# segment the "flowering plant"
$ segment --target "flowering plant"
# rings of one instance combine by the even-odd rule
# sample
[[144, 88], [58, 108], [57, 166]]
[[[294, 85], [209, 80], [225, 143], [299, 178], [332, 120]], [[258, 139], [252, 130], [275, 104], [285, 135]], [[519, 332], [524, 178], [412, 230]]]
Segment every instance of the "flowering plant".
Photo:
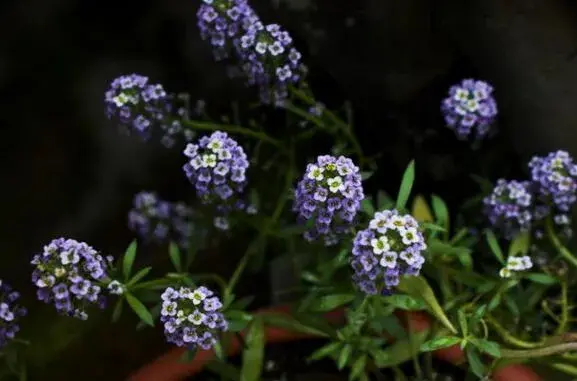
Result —
[[[140, 74], [123, 75], [113, 81], [105, 97], [106, 113], [123, 131], [182, 151], [183, 175], [189, 180], [198, 205], [161, 200], [155, 192], [143, 191], [134, 197], [134, 207], [128, 214], [128, 224], [138, 237], [117, 260], [86, 244], [70, 238], [57, 238], [31, 259], [31, 275], [39, 300], [54, 306], [54, 311], [70, 318], [90, 319], [91, 310], [109, 305], [113, 322], [129, 307], [140, 319], [138, 327], [161, 325], [168, 342], [187, 349], [187, 362], [200, 350], [214, 350], [221, 365], [226, 362], [227, 344], [241, 332], [245, 332], [243, 368], [225, 367], [248, 381], [261, 379], [266, 326], [277, 326], [326, 338], [327, 344], [312, 354], [310, 359], [333, 358], [339, 369], [348, 369], [351, 380], [369, 380], [369, 375], [414, 359], [416, 375], [423, 375], [418, 356], [457, 345], [464, 351], [469, 372], [481, 380], [501, 365], [514, 361], [536, 361], [577, 376], [577, 357], [568, 352], [577, 349], [572, 316], [571, 276], [577, 260], [567, 247], [571, 237], [569, 212], [577, 199], [577, 163], [563, 150], [529, 161], [526, 180], [496, 179], [496, 187], [473, 206], [486, 217], [482, 235], [474, 231], [439, 196], [412, 196], [416, 164], [409, 162], [394, 199], [381, 190], [366, 190], [363, 182], [376, 173], [377, 160], [364, 154], [351, 119], [346, 120], [317, 101], [306, 81], [307, 70], [289, 33], [276, 24], [264, 25], [246, 0], [203, 0], [197, 14], [201, 36], [215, 48], [215, 56], [236, 67], [236, 76], [258, 91], [263, 107], [274, 107], [288, 116], [287, 136], [260, 126], [246, 126], [192, 118], [186, 95], [172, 94]], [[299, 283], [291, 314], [250, 313], [251, 295], [237, 295], [237, 285], [250, 264], [261, 265], [273, 255], [291, 258]], [[467, 80], [451, 88], [441, 107], [446, 123], [461, 138], [487, 138], [498, 114], [492, 87], [483, 81]], [[193, 263], [211, 237], [244, 229], [253, 238], [228, 281], [216, 274], [195, 274]], [[0, 282], [0, 341], [11, 372], [23, 371], [16, 359], [21, 344], [18, 322], [27, 312], [17, 304], [18, 294]], [[174, 271], [151, 280], [152, 267], [136, 268], [138, 247], [153, 242], [165, 243]], [[423, 310], [436, 320], [424, 331], [403, 330], [404, 316]], [[306, 155], [311, 137], [323, 133], [334, 141], [332, 150]], [[336, 326], [324, 318], [325, 312], [344, 310], [344, 320]]]

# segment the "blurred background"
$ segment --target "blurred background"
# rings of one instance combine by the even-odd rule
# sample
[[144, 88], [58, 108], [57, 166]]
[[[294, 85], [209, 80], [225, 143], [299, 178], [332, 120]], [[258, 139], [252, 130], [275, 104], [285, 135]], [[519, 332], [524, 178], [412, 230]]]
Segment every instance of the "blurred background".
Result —
[[[480, 161], [492, 168], [488, 175], [492, 181], [501, 176], [522, 176], [527, 158], [534, 154], [563, 148], [577, 155], [577, 4], [566, 0], [474, 0], [458, 2], [446, 0], [251, 0], [252, 5], [267, 22], [279, 22], [292, 33], [311, 70], [310, 82], [319, 100], [331, 107], [350, 101], [355, 113], [355, 130], [368, 154], [380, 153], [378, 187], [395, 190], [401, 173], [410, 159], [417, 158], [419, 191], [438, 193], [457, 207], [477, 186], [467, 178]], [[232, 100], [248, 98], [251, 94], [229, 80], [223, 67], [213, 62], [209, 46], [200, 40], [195, 22], [199, 0], [130, 1], [22, 0], [0, 3], [0, 124], [2, 128], [0, 207], [2, 214], [0, 276], [33, 300], [29, 263], [31, 256], [54, 237], [65, 236], [88, 242], [104, 252], [119, 255], [132, 238], [125, 221], [134, 194], [142, 189], [156, 190], [167, 200], [184, 200], [191, 191], [181, 171], [182, 154], [123, 136], [104, 118], [102, 97], [111, 80], [121, 74], [136, 72], [150, 77], [171, 92], [186, 92], [218, 109], [226, 109]], [[59, 326], [49, 323], [54, 316], [49, 309], [25, 328], [43, 337], [47, 346], [35, 354], [44, 379], [121, 380], [131, 371], [164, 350], [159, 330], [134, 333], [134, 319], [129, 314], [120, 325], [63, 323]], [[499, 135], [474, 152], [444, 127], [438, 107], [449, 86], [467, 76], [492, 82], [500, 111]], [[205, 256], [199, 266], [226, 273], [235, 266], [217, 255], [218, 262]]]

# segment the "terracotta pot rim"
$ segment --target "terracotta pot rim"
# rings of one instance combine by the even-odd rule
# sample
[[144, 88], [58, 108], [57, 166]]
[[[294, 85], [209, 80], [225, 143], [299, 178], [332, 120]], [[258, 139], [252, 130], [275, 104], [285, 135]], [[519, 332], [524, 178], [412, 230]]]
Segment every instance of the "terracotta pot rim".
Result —
[[[177, 347], [170, 350], [144, 366], [128, 377], [126, 381], [181, 381], [202, 371], [207, 363], [216, 356], [212, 350], [198, 351], [192, 361], [185, 363], [179, 361], [186, 349]], [[544, 381], [530, 368], [520, 364], [511, 364], [497, 370], [492, 374], [494, 381]], [[266, 326], [265, 335], [267, 344], [291, 342], [318, 337], [311, 334], [305, 334], [275, 327]], [[455, 365], [459, 365], [466, 361], [464, 353], [458, 345], [433, 352], [435, 358]], [[425, 313], [400, 311], [398, 315], [406, 317], [404, 320], [410, 322], [411, 328], [418, 332], [428, 328], [430, 324], [430, 319]], [[282, 313], [290, 315], [291, 305], [285, 304], [257, 310], [252, 314]], [[334, 323], [342, 322], [344, 317], [344, 309], [338, 309], [324, 314], [327, 320]], [[227, 356], [234, 356], [240, 352], [241, 346], [238, 339], [233, 339], [227, 352]]]

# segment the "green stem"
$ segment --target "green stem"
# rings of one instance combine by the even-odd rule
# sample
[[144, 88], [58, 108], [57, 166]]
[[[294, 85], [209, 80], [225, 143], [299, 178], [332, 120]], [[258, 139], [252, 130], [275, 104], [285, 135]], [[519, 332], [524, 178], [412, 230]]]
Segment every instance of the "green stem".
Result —
[[561, 283], [561, 315], [559, 320], [559, 324], [556, 330], [556, 334], [560, 334], [564, 333], [569, 319], [568, 304], [568, 287], [567, 283], [564, 279]]
[[[286, 191], [292, 182], [294, 169], [293, 164], [293, 155], [292, 144], [289, 150], [289, 167], [286, 174], [285, 181], [285, 185], [282, 189], [281, 195], [278, 200], [275, 209], [271, 218], [267, 225], [261, 231], [255, 242], [259, 245], [268, 234], [268, 232], [277, 222], [281, 215], [288, 198], [288, 194]], [[248, 263], [251, 256], [254, 251], [252, 250], [253, 246], [250, 246], [245, 252], [229, 281], [225, 293], [226, 295], [230, 295], [232, 291], [238, 282]]]
[[186, 120], [182, 122], [184, 125], [192, 128], [197, 130], [216, 131], [218, 130], [246, 136], [249, 137], [255, 138], [273, 145], [280, 148], [284, 147], [281, 141], [275, 139], [262, 132], [239, 126], [234, 125], [216, 124], [212, 123], [202, 122], [191, 120]]
[[511, 345], [521, 348], [531, 349], [541, 347], [543, 344], [543, 342], [537, 342], [539, 343], [525, 341], [516, 337], [510, 333], [495, 320], [491, 316], [487, 315], [485, 319], [494, 329], [501, 337], [505, 342]]
[[577, 342], [571, 342], [569, 343], [563, 343], [540, 348], [528, 349], [515, 350], [509, 349], [500, 349], [501, 357], [506, 358], [521, 358], [525, 359], [530, 358], [536, 358], [543, 357], [560, 354], [565, 353], [563, 352], [577, 351]]
[[577, 367], [576, 367], [572, 365], [560, 363], [553, 363], [551, 364], [546, 364], [548, 365], [552, 368], [565, 373], [573, 376], [577, 376]]
[[547, 234], [551, 242], [560, 255], [568, 262], [577, 268], [577, 259], [561, 242], [556, 234], [554, 230], [553, 225], [551, 218], [547, 218], [545, 225]]

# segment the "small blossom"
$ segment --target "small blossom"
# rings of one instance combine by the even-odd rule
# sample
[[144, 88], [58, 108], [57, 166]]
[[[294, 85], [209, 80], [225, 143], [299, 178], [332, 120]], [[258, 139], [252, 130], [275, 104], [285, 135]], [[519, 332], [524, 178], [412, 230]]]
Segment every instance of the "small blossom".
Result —
[[534, 208], [534, 198], [531, 192], [529, 182], [509, 181], [500, 179], [490, 195], [483, 200], [485, 213], [492, 225], [502, 230], [505, 236], [510, 239], [520, 232], [526, 232], [530, 230], [532, 222], [535, 217], [533, 212]]
[[241, 38], [239, 51], [242, 69], [250, 86], [256, 86], [260, 91], [261, 102], [265, 104], [274, 104], [282, 108], [288, 94], [287, 89], [289, 85], [297, 85], [307, 73], [307, 69], [301, 61], [302, 54], [294, 47], [293, 41], [289, 33], [276, 24], [263, 25], [259, 20], [249, 26], [245, 35]]
[[161, 317], [167, 341], [178, 346], [192, 348], [199, 347], [205, 350], [211, 349], [215, 344], [218, 333], [228, 329], [228, 324], [220, 310], [223, 306], [218, 297], [206, 287], [200, 287], [193, 289], [182, 287], [178, 290], [168, 287], [161, 296], [162, 301]]
[[105, 299], [101, 292], [100, 282], [104, 281], [107, 277], [107, 270], [112, 261], [110, 257], [105, 258], [88, 244], [71, 239], [57, 238], [44, 247], [43, 252], [34, 256], [31, 263], [34, 267], [32, 275], [32, 281], [38, 288], [37, 293], [38, 299], [45, 302], [54, 304], [59, 313], [85, 320], [88, 316], [86, 309], [89, 305], [95, 304], [103, 308], [105, 304]]
[[116, 280], [112, 280], [108, 285], [107, 288], [110, 294], [117, 295], [121, 295], [125, 292], [126, 288], [126, 286]]
[[506, 266], [501, 269], [499, 273], [500, 277], [505, 278], [509, 278], [515, 273], [525, 271], [530, 269], [534, 266], [529, 256], [510, 256], [507, 260]]
[[342, 156], [337, 157], [326, 155], [318, 157], [315, 163], [308, 164], [304, 176], [296, 186], [293, 211], [297, 213], [299, 222], [314, 221], [314, 226], [305, 233], [305, 239], [312, 241], [320, 237], [329, 238], [333, 242], [335, 237], [349, 231], [354, 224], [356, 215], [364, 196], [359, 169], [350, 159]]
[[551, 153], [544, 157], [534, 156], [528, 165], [531, 172], [531, 179], [534, 184], [540, 197], [547, 203], [551, 203], [554, 207], [562, 212], [568, 212], [577, 199], [577, 165], [567, 151], [557, 151]]
[[133, 208], [128, 215], [128, 222], [129, 228], [135, 232], [143, 239], [158, 242], [164, 242], [168, 240], [173, 240], [180, 248], [186, 248], [189, 246], [190, 236], [192, 232], [192, 210], [185, 204], [181, 202], [174, 203], [159, 199], [155, 192], [142, 191], [135, 195], [133, 203]]
[[498, 112], [496, 102], [492, 95], [493, 87], [486, 82], [479, 80], [465, 79], [459, 84], [451, 87], [449, 91], [449, 96], [443, 100], [441, 108], [446, 123], [449, 128], [453, 129], [457, 137], [464, 140], [474, 136], [476, 139], [480, 140], [486, 137], [490, 133]]
[[418, 275], [425, 260], [421, 253], [428, 248], [417, 222], [411, 215], [401, 215], [395, 210], [385, 210], [375, 214], [367, 229], [359, 231], [354, 239], [352, 252], [351, 265], [355, 273], [353, 280], [362, 291], [368, 294], [389, 294], [398, 285], [401, 275]]
[[159, 139], [166, 147], [171, 147], [180, 135], [189, 140], [193, 138], [190, 130], [184, 130], [179, 120], [188, 119], [188, 96], [184, 94], [174, 95], [167, 94], [162, 85], [150, 83], [148, 77], [136, 74], [122, 75], [113, 80], [105, 94], [105, 110], [108, 118], [116, 121], [124, 134], [135, 134], [144, 140], [148, 140], [155, 134], [159, 134]]
[[20, 296], [18, 292], [14, 291], [11, 287], [1, 280], [0, 281], [0, 350], [4, 347], [15, 337], [16, 333], [20, 330], [19, 321], [27, 313], [26, 309], [16, 303]]
[[246, 172], [249, 165], [246, 154], [241, 146], [224, 132], [217, 131], [209, 136], [205, 136], [198, 140], [195, 144], [189, 143], [184, 150], [184, 154], [187, 158], [187, 163], [182, 167], [188, 179], [195, 188], [197, 196], [206, 204], [230, 204], [237, 200], [239, 195], [244, 191], [247, 184]]

